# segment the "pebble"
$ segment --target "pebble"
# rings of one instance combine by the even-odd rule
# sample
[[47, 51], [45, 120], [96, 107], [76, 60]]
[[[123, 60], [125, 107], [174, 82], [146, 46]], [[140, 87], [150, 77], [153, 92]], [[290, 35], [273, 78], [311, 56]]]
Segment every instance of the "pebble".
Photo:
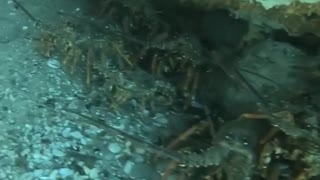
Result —
[[82, 145], [87, 145], [88, 143], [89, 142], [85, 139], [81, 139], [80, 142]]
[[72, 100], [68, 105], [68, 109], [74, 109], [75, 110], [79, 108], [80, 106], [81, 108], [82, 102], [80, 100], [74, 99], [76, 100]]
[[175, 180], [180, 178], [177, 176], [178, 175], [173, 174], [169, 176], [168, 179], [169, 180]]
[[49, 174], [48, 179], [58, 179], [58, 172], [59, 174], [58, 170], [54, 170]]
[[59, 176], [60, 174], [61, 178], [65, 178], [69, 176], [73, 175], [74, 171], [72, 169], [66, 168], [62, 168], [60, 169], [59, 170]]
[[157, 180], [161, 179], [160, 174], [151, 166], [147, 164], [143, 163], [136, 163], [132, 169], [130, 174], [129, 175], [130, 177], [134, 177], [136, 179], [148, 179]]
[[24, 31], [29, 29], [28, 26], [22, 26], [22, 30], [24, 30]]
[[3, 172], [1, 172], [0, 175], [0, 179], [4, 179], [8, 176]]
[[108, 154], [104, 155], [104, 158], [109, 161], [112, 160], [114, 160], [114, 155], [110, 153], [106, 153]]
[[157, 113], [155, 117], [154, 118], [158, 123], [163, 124], [167, 124], [168, 122], [168, 120], [163, 114]]
[[86, 175], [89, 176], [90, 179], [98, 179], [99, 177], [99, 170], [97, 168], [93, 168], [91, 169], [86, 166], [82, 166], [83, 169]]
[[85, 132], [86, 134], [95, 135], [101, 132], [101, 129], [100, 129], [95, 126], [90, 126], [89, 128], [85, 130]]
[[19, 154], [23, 157], [30, 153], [30, 149], [25, 149]]
[[110, 143], [108, 146], [109, 151], [113, 153], [119, 153], [122, 149], [119, 143]]
[[125, 165], [123, 170], [124, 170], [125, 173], [130, 175], [135, 164], [133, 164], [135, 163], [131, 161], [127, 161]]
[[50, 59], [47, 61], [47, 65], [51, 68], [56, 69], [60, 68], [60, 62], [58, 60], [54, 59], [50, 58], [52, 59]]
[[33, 171], [33, 176], [36, 177], [40, 177], [44, 174], [44, 170], [40, 169], [37, 169]]
[[145, 158], [141, 155], [135, 155], [134, 157], [134, 161], [140, 163], [144, 162], [145, 160]]
[[33, 176], [34, 175], [30, 172], [26, 172], [28, 173], [25, 173], [19, 176], [18, 179], [19, 180], [30, 180], [34, 179]]
[[78, 131], [74, 131], [76, 132], [71, 132], [70, 135], [75, 138], [78, 139], [82, 139], [84, 136]]
[[136, 153], [141, 154], [145, 154], [146, 153], [146, 149], [141, 147], [136, 147], [135, 150]]
[[91, 169], [89, 173], [89, 177], [92, 179], [98, 179], [99, 177], [99, 170], [96, 168], [92, 168], [94, 169]]
[[53, 149], [52, 152], [53, 155], [57, 157], [61, 157], [65, 156], [65, 153], [61, 151], [58, 149]]
[[71, 135], [71, 128], [65, 128], [64, 130], [63, 128], [62, 135], [63, 137], [67, 138], [71, 136], [70, 133]]

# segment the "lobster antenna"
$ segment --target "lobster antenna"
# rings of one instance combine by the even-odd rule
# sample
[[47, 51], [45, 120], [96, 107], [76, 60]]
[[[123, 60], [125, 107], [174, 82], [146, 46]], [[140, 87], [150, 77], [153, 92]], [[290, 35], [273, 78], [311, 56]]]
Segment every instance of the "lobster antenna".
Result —
[[24, 13], [32, 20], [37, 27], [40, 27], [43, 23], [38, 19], [33, 16], [21, 3], [16, 0], [12, 0], [15, 4], [17, 8], [20, 8], [23, 12]]

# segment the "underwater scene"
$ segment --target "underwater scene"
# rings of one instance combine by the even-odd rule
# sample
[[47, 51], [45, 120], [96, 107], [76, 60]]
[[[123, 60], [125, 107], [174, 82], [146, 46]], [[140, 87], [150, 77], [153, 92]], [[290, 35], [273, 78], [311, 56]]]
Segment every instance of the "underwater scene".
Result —
[[0, 180], [316, 180], [320, 178], [320, 0], [106, 0], [0, 0]]

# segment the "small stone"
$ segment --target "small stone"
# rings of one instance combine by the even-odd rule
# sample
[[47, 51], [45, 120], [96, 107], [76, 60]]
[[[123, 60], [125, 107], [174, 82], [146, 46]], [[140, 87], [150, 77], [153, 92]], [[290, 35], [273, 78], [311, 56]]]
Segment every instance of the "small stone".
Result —
[[24, 31], [29, 29], [28, 26], [22, 26], [22, 30], [24, 30]]
[[175, 180], [180, 178], [177, 176], [178, 175], [173, 174], [169, 176], [168, 179], [169, 180]]
[[7, 175], [3, 172], [0, 172], [0, 179], [6, 179]]
[[108, 154], [104, 155], [104, 158], [109, 161], [112, 160], [114, 160], [114, 155], [110, 153], [106, 153]]
[[160, 124], [167, 124], [168, 122], [168, 120], [163, 114], [157, 113], [155, 117], [154, 117], [156, 121]]
[[30, 154], [30, 149], [25, 149], [19, 154], [23, 157], [26, 156], [29, 152]]
[[43, 175], [44, 171], [45, 170], [40, 169], [35, 170], [33, 172], [33, 176], [36, 177], [41, 177]]
[[49, 174], [48, 179], [58, 179], [58, 170], [54, 170]]
[[101, 132], [101, 129], [100, 129], [95, 126], [90, 126], [89, 128], [85, 130], [85, 133], [88, 134], [92, 135], [96, 135]]
[[205, 106], [196, 101], [197, 100], [192, 100], [191, 102], [191, 106], [195, 108], [203, 109]]
[[136, 146], [135, 151], [136, 153], [141, 154], [145, 154], [146, 153], [146, 149], [145, 148], [137, 147]]
[[115, 143], [110, 143], [108, 146], [109, 151], [113, 153], [119, 153], [122, 149], [120, 145], [121, 144]]
[[271, 161], [271, 157], [268, 157], [264, 159], [264, 163], [266, 164], [269, 164]]
[[53, 149], [52, 152], [53, 155], [57, 157], [61, 157], [65, 156], [65, 153], [61, 151], [58, 149]]
[[71, 132], [70, 135], [75, 138], [78, 139], [80, 139], [84, 137], [79, 131], [74, 131], [76, 132]]
[[150, 115], [150, 111], [146, 109], [145, 109], [143, 110], [142, 111], [143, 115], [148, 116]]
[[62, 135], [63, 137], [67, 138], [71, 136], [71, 128], [65, 128], [64, 130], [63, 128]]
[[89, 177], [92, 179], [97, 179], [99, 176], [99, 170], [96, 168], [92, 168], [94, 169], [91, 169], [89, 173]]
[[[17, 179], [22, 180], [26, 180], [33, 179], [33, 174], [30, 172], [26, 172], [28, 173], [25, 173], [18, 177], [20, 178]], [[5, 179], [4, 177], [3, 179]]]
[[66, 168], [62, 168], [60, 169], [59, 170], [59, 176], [60, 174], [61, 178], [65, 178], [69, 176], [73, 175], [74, 171], [72, 169]]
[[[119, 123], [119, 125], [115, 125], [114, 128], [116, 128], [120, 130], [125, 130], [126, 127], [124, 123]], [[118, 118], [119, 117], [115, 118], [118, 119]]]
[[129, 176], [134, 177], [137, 179], [162, 179], [159, 177], [160, 175], [161, 174], [157, 173], [156, 169], [155, 169], [151, 166], [147, 164], [143, 163], [135, 163], [129, 175]]
[[83, 169], [83, 170], [87, 176], [88, 175], [90, 174], [90, 168], [88, 168], [88, 167], [84, 165], [80, 165]]
[[87, 145], [88, 143], [89, 142], [85, 139], [81, 139], [80, 142], [82, 145]]
[[81, 101], [76, 99], [72, 100], [68, 105], [68, 109], [74, 109], [75, 110], [79, 108], [80, 106], [81, 108]]
[[131, 161], [127, 161], [125, 165], [123, 170], [124, 170], [125, 173], [130, 175], [135, 164], [133, 164], [135, 163]]
[[141, 163], [145, 161], [144, 157], [141, 155], [135, 155], [134, 157], [134, 161], [138, 163]]
[[54, 59], [50, 59], [47, 61], [47, 65], [51, 68], [56, 69], [60, 68], [60, 62], [58, 60]]

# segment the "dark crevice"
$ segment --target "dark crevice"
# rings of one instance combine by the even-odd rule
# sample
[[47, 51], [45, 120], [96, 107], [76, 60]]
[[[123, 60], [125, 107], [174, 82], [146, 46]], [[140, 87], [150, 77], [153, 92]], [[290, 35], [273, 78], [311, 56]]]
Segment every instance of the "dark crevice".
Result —
[[275, 40], [280, 42], [284, 42], [288, 43], [297, 48], [302, 50], [309, 55], [317, 55], [319, 50], [320, 44], [320, 38], [313, 34], [309, 33], [298, 36], [292, 36], [288, 34], [289, 33], [284, 30], [276, 30], [271, 33], [271, 38]]

